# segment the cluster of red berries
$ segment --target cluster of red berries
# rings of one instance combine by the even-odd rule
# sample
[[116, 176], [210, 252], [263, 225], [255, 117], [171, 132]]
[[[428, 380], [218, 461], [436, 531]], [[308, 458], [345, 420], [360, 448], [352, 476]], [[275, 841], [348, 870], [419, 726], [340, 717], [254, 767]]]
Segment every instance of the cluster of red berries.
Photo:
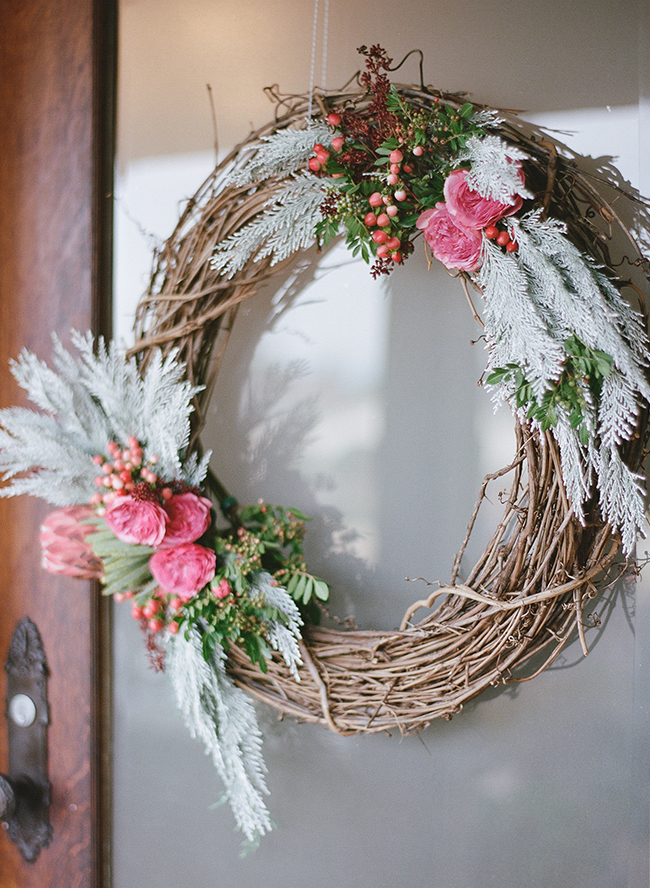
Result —
[[[400, 177], [401, 172], [411, 173], [415, 170], [412, 164], [404, 161], [404, 153], [400, 148], [392, 150], [389, 156], [389, 171], [386, 177], [387, 184], [391, 190], [384, 193], [378, 191], [371, 194], [368, 201], [371, 209], [364, 217], [364, 224], [370, 229], [375, 228], [371, 235], [373, 241], [378, 244], [377, 255], [379, 259], [391, 260], [400, 264], [403, 260], [402, 244], [401, 239], [391, 226], [398, 221], [400, 210], [399, 204], [407, 200], [408, 194], [405, 186]], [[415, 146], [412, 152], [416, 157], [422, 156], [424, 149], [420, 146]]]
[[368, 202], [371, 209], [364, 217], [364, 223], [366, 227], [373, 230], [371, 236], [374, 243], [378, 245], [377, 252], [377, 257], [381, 259], [389, 259], [399, 264], [402, 260], [402, 254], [400, 250], [402, 244], [399, 236], [392, 232], [392, 222], [397, 219], [399, 211], [398, 206], [391, 201], [402, 201], [406, 199], [406, 192], [401, 188], [391, 196], [375, 192], [369, 196]]
[[[140, 622], [143, 629], [151, 633], [155, 634], [165, 629], [172, 635], [176, 635], [180, 627], [179, 616], [185, 602], [178, 597], [164, 593], [159, 590], [145, 603], [141, 605], [134, 601], [131, 606], [131, 616]], [[230, 583], [224, 578], [212, 590], [214, 597], [221, 601], [234, 593]], [[132, 591], [117, 593], [112, 597], [118, 602], [134, 598], [136, 593]]]
[[[402, 241], [394, 227], [398, 220], [400, 209], [399, 204], [407, 200], [408, 194], [405, 186], [400, 177], [400, 173], [413, 173], [414, 165], [404, 161], [404, 155], [401, 149], [394, 149], [389, 156], [389, 170], [385, 180], [389, 188], [383, 193], [379, 191], [372, 193], [368, 199], [368, 209], [363, 218], [364, 224], [371, 232], [370, 236], [377, 247], [376, 254], [378, 259], [398, 263], [403, 261]], [[320, 143], [315, 143], [314, 148], [314, 155], [308, 162], [309, 169], [316, 173], [322, 173], [332, 153]], [[345, 136], [335, 135], [331, 141], [332, 149], [339, 154], [345, 148]], [[326, 119], [328, 124], [334, 128], [341, 124], [341, 116], [335, 112], [331, 112]], [[424, 152], [423, 146], [415, 146], [412, 151], [414, 157], [420, 157]], [[332, 173], [332, 178], [341, 178], [343, 173]]]
[[[308, 167], [312, 172], [319, 173], [327, 163], [332, 153], [324, 147], [321, 143], [315, 143], [313, 147], [314, 153], [314, 157], [310, 158], [308, 162]], [[331, 143], [335, 152], [341, 152], [345, 144], [345, 138], [340, 135], [332, 138]], [[335, 127], [339, 125], [341, 121], [341, 116], [333, 112], [327, 116], [327, 121], [330, 125]], [[333, 178], [339, 178], [343, 176], [342, 172], [337, 174], [333, 174]]]
[[109, 456], [98, 454], [93, 457], [93, 462], [100, 468], [101, 474], [96, 476], [95, 482], [99, 490], [90, 498], [90, 504], [98, 507], [97, 511], [102, 516], [105, 512], [105, 508], [121, 496], [144, 494], [143, 487], [153, 492], [153, 487], [160, 486], [158, 494], [162, 500], [171, 499], [173, 492], [155, 473], [152, 468], [158, 463], [159, 458], [155, 453], [148, 457], [146, 464], [143, 464], [144, 455], [142, 447], [137, 438], [131, 436], [128, 440], [128, 447], [123, 449], [114, 441], [109, 442], [107, 446]]
[[308, 164], [309, 169], [315, 172], [320, 172], [322, 168], [327, 162], [331, 154], [321, 143], [314, 143], [314, 152], [315, 156], [309, 159]]
[[[180, 625], [172, 616], [183, 608], [183, 603], [180, 599], [169, 596], [153, 595], [145, 604], [141, 605], [134, 601], [131, 606], [131, 616], [142, 623], [142, 628], [154, 634], [166, 628], [169, 633], [173, 635], [178, 633]], [[132, 591], [116, 593], [113, 597], [117, 603], [134, 598], [136, 593]]]
[[[307, 165], [313, 173], [319, 173], [323, 168], [332, 155], [320, 142], [316, 142], [314, 146], [314, 157], [310, 157]], [[337, 152], [341, 151], [346, 142], [343, 136], [335, 136], [332, 140], [332, 148]], [[327, 116], [327, 122], [332, 126], [338, 126], [341, 121], [340, 115], [333, 112]], [[344, 173], [340, 173], [333, 178], [340, 178]]]
[[[423, 145], [415, 145], [410, 151], [414, 159], [405, 159], [406, 145], [389, 152], [386, 179], [386, 187], [372, 193], [368, 199], [365, 212], [361, 209], [364, 224], [369, 230], [370, 237], [377, 246], [376, 251], [377, 259], [386, 264], [386, 274], [391, 263], [402, 263], [409, 247], [408, 242], [403, 243], [404, 231], [398, 228], [399, 217], [402, 210], [401, 204], [409, 199], [409, 192], [402, 178], [403, 174], [410, 174], [415, 171], [414, 160], [424, 155], [425, 149]], [[326, 167], [332, 153], [320, 143], [315, 143], [314, 148], [314, 155], [308, 162], [309, 169], [318, 174], [327, 172]], [[338, 153], [345, 152], [346, 141], [344, 136], [337, 134], [332, 139], [332, 150]], [[341, 123], [341, 115], [333, 111], [326, 118], [328, 124], [336, 129]], [[331, 173], [333, 178], [339, 178], [345, 174], [339, 172]], [[344, 160], [347, 165], [349, 159], [346, 155]], [[407, 203], [408, 210], [412, 211], [411, 205]]]
[[518, 244], [515, 240], [511, 239], [509, 232], [505, 230], [501, 230], [495, 225], [490, 225], [484, 229], [485, 236], [489, 239], [494, 241], [508, 252], [513, 253], [518, 249]]

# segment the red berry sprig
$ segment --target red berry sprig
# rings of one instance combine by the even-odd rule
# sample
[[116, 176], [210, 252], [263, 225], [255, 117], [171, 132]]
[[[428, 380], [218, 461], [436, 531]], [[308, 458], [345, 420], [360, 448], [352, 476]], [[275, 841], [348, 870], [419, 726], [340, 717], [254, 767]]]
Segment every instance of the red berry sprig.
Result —
[[[178, 598], [163, 592], [159, 590], [143, 603], [133, 602], [131, 606], [131, 616], [142, 624], [143, 629], [150, 633], [155, 634], [165, 629], [172, 635], [178, 634], [180, 626], [180, 612], [183, 607], [183, 602]], [[119, 603], [123, 601], [133, 599], [137, 593], [133, 591], [113, 594], [114, 600]]]
[[106, 507], [121, 496], [132, 495], [139, 499], [146, 499], [166, 501], [172, 497], [174, 491], [152, 470], [159, 460], [158, 455], [152, 454], [143, 464], [144, 456], [143, 448], [137, 438], [130, 436], [126, 448], [122, 449], [116, 441], [110, 441], [107, 446], [108, 455], [98, 454], [93, 457], [93, 462], [99, 467], [101, 474], [96, 475], [95, 482], [99, 489], [90, 499], [90, 504], [97, 507], [98, 514], [103, 515]]
[[512, 239], [508, 231], [500, 229], [495, 225], [490, 225], [483, 230], [488, 239], [493, 240], [500, 246], [510, 253], [516, 252], [518, 248], [518, 243]]

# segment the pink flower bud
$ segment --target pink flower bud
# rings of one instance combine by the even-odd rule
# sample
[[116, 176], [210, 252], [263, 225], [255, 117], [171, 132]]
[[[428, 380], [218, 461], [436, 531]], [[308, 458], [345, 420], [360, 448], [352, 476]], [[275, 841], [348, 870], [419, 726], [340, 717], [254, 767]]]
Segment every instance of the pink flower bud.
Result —
[[224, 577], [219, 583], [217, 588], [214, 593], [216, 598], [221, 600], [227, 597], [231, 592], [231, 588], [229, 582]]

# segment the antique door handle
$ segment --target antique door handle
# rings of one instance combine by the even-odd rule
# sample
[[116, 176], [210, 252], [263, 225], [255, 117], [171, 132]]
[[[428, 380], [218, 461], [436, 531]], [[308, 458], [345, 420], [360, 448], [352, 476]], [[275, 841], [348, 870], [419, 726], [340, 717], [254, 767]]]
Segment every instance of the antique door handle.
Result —
[[49, 720], [47, 697], [47, 666], [40, 636], [34, 623], [27, 617], [18, 623], [13, 635], [5, 668], [7, 675], [7, 701], [6, 716], [8, 728], [8, 775], [0, 774], [0, 817], [6, 824], [8, 835], [18, 846], [25, 860], [33, 863], [42, 848], [49, 844], [53, 830], [49, 821], [50, 789], [47, 768], [47, 727]]

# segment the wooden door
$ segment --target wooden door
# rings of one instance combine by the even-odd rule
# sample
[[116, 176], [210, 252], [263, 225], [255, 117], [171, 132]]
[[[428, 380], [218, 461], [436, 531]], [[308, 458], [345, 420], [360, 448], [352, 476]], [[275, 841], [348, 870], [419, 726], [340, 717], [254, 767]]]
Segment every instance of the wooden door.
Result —
[[[25, 346], [47, 359], [51, 349], [50, 331], [55, 330], [63, 337], [69, 328], [109, 332], [105, 307], [110, 287], [110, 187], [115, 4], [107, 0], [0, 0], [0, 319], [0, 407], [23, 403], [22, 394], [7, 370], [7, 362]], [[48, 506], [28, 498], [0, 499], [0, 585], [3, 605], [0, 623], [0, 658], [4, 664], [16, 622], [28, 615], [39, 628], [49, 668], [49, 775], [52, 786], [52, 842], [31, 865], [24, 862], [16, 846], [3, 834], [0, 838], [0, 884], [6, 888], [68, 888], [103, 884], [106, 869], [104, 800], [100, 779], [106, 768], [104, 731], [106, 613], [97, 590], [87, 583], [51, 577], [40, 569], [37, 532]], [[4, 719], [0, 728], [0, 772], [7, 769], [7, 733]], [[6, 698], [5, 673], [1, 670], [0, 694]]]

